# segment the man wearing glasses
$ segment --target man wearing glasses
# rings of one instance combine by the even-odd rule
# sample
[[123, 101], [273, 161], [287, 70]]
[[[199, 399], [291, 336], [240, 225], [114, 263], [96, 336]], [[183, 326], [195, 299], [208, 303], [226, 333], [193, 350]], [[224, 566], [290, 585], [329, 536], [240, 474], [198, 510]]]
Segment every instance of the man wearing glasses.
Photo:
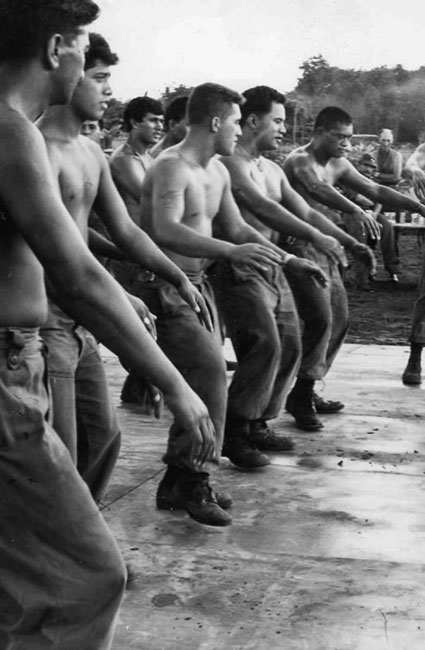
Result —
[[[381, 203], [395, 209], [399, 208], [425, 214], [425, 206], [418, 201], [390, 188], [379, 184], [361, 174], [346, 157], [351, 148], [350, 141], [353, 131], [353, 122], [350, 115], [338, 107], [329, 106], [320, 111], [316, 119], [312, 137], [309, 143], [292, 151], [283, 166], [291, 185], [314, 207], [320, 211], [325, 206], [342, 213], [345, 220], [354, 221], [364, 233], [376, 240], [380, 240], [380, 227], [372, 215], [368, 215], [363, 209], [342, 194], [336, 187], [348, 188], [367, 197], [375, 203]], [[316, 262], [329, 277], [329, 284], [326, 288], [297, 281], [291, 285], [304, 326], [302, 364], [296, 383], [288, 398], [287, 409], [292, 413], [305, 412], [305, 429], [319, 429], [321, 424], [316, 412], [317, 404], [314, 400], [314, 382], [319, 370], [323, 377], [329, 369], [344, 339], [348, 326], [348, 306], [346, 293], [338, 266], [310, 243], [298, 239], [284, 244], [285, 250]], [[339, 411], [342, 405], [338, 403], [326, 403], [327, 411], [321, 409], [322, 413]], [[317, 332], [322, 332], [318, 340]]]

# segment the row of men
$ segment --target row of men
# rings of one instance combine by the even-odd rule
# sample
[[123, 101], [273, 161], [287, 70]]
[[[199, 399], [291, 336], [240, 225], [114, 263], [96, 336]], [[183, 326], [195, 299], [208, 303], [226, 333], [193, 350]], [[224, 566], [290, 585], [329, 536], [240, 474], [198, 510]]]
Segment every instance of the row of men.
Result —
[[[345, 261], [343, 247], [370, 260], [370, 251], [331, 222], [314, 206], [316, 200], [343, 210], [379, 238], [377, 222], [334, 189], [340, 181], [375, 199], [425, 214], [422, 204], [360, 176], [345, 157], [353, 127], [351, 118], [338, 108], [327, 108], [318, 115], [312, 142], [289, 156], [285, 173], [260, 153], [279, 144], [285, 131], [284, 96], [262, 85], [241, 94], [213, 83], [195, 87], [187, 106], [188, 133], [180, 143], [164, 151], [146, 172], [136, 208], [139, 224], [134, 222], [113, 182], [107, 160], [98, 145], [79, 135], [82, 121], [101, 118], [110, 95], [109, 67], [117, 61], [102, 37], [87, 34], [85, 27], [97, 17], [99, 7], [90, 0], [23, 0], [18, 7], [13, 0], [0, 1], [0, 197], [0, 349], [0, 513], [3, 525], [0, 534], [0, 645], [5, 648], [109, 649], [127, 575], [121, 554], [97, 507], [118, 455], [120, 434], [110, 403], [95, 337], [116, 353], [133, 372], [160, 389], [174, 419], [164, 460], [168, 467], [156, 494], [159, 508], [184, 508], [195, 520], [215, 525], [229, 525], [231, 498], [210, 488], [208, 470], [224, 453], [239, 467], [265, 466], [269, 461], [262, 448], [291, 448], [291, 441], [272, 432], [266, 424], [278, 414], [284, 401], [300, 427], [315, 430], [322, 427], [316, 410], [339, 411], [343, 405], [316, 396], [313, 384], [327, 373], [347, 329], [347, 301], [339, 270]], [[91, 208], [104, 220], [118, 254], [155, 275], [136, 277], [144, 303], [122, 289], [89, 252], [87, 244], [111, 247], [88, 229]], [[205, 272], [210, 274], [239, 362], [227, 396], [226, 372], [218, 333], [215, 300]], [[128, 117], [130, 158], [139, 158], [133, 143], [155, 117], [154, 110]], [[158, 346], [148, 330], [153, 328], [145, 305], [156, 317]], [[47, 388], [47, 373], [52, 387], [52, 403]]]

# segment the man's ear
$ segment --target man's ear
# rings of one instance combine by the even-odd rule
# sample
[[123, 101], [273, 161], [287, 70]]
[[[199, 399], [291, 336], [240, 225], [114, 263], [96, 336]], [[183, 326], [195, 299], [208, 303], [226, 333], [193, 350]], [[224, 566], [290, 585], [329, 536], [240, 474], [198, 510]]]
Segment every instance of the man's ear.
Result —
[[217, 133], [219, 130], [221, 126], [221, 121], [220, 117], [216, 116], [212, 118], [211, 123], [211, 131], [215, 133]]
[[63, 36], [59, 34], [55, 34], [48, 39], [45, 50], [45, 61], [49, 69], [56, 69], [59, 67], [60, 59], [61, 52], [64, 41]]
[[130, 118], [129, 120], [133, 131], [134, 130], [138, 130], [140, 125], [140, 121], [137, 120], [133, 118]]
[[257, 128], [258, 124], [258, 117], [256, 114], [252, 113], [246, 118], [245, 123], [254, 130]]

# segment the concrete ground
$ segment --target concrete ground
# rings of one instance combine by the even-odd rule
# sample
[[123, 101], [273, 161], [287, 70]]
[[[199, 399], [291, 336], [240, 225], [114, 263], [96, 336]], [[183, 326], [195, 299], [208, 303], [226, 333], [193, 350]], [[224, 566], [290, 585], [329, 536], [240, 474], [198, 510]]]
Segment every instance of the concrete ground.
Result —
[[119, 405], [119, 391], [125, 374], [114, 357], [104, 350], [104, 357], [124, 434], [122, 454], [102, 510], [126, 558], [139, 573], [139, 578], [130, 584], [120, 613], [113, 650], [425, 650], [425, 397], [423, 389], [404, 387], [399, 379], [407, 359], [406, 347], [345, 345], [326, 382], [324, 396], [344, 400], [346, 407], [342, 414], [324, 417], [325, 429], [312, 435], [295, 429], [292, 418], [284, 412], [274, 428], [293, 436], [297, 446], [292, 454], [271, 454], [272, 465], [260, 471], [242, 472], [225, 459], [211, 482], [233, 495], [233, 526], [224, 529], [202, 526], [183, 513], [169, 513], [155, 510], [155, 491], [164, 469], [160, 459], [166, 445], [167, 416], [161, 422], [140, 414], [139, 407]]

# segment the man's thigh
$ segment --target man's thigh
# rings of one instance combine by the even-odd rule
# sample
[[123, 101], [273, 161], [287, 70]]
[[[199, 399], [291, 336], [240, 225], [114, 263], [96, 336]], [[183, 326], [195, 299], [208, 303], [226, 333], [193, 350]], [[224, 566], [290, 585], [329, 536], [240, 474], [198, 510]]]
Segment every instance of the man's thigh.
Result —
[[51, 395], [52, 413], [52, 422], [54, 428], [68, 449], [75, 462], [77, 454], [76, 442], [77, 438], [76, 412], [75, 401], [75, 375], [80, 353], [80, 343], [72, 328], [52, 327], [42, 329], [41, 334], [43, 339], [47, 346], [47, 357], [48, 371]]
[[[0, 374], [0, 542], [0, 640], [4, 640], [4, 647], [19, 647], [24, 649], [56, 647], [66, 650], [73, 650], [78, 647], [107, 648], [106, 640], [111, 638], [114, 617], [121, 598], [124, 580], [124, 568], [118, 549], [99, 511], [79, 475], [65, 446], [47, 422], [48, 402], [45, 367], [39, 348], [14, 353], [8, 365], [1, 349]], [[96, 631], [99, 641], [91, 637], [91, 629]]]

